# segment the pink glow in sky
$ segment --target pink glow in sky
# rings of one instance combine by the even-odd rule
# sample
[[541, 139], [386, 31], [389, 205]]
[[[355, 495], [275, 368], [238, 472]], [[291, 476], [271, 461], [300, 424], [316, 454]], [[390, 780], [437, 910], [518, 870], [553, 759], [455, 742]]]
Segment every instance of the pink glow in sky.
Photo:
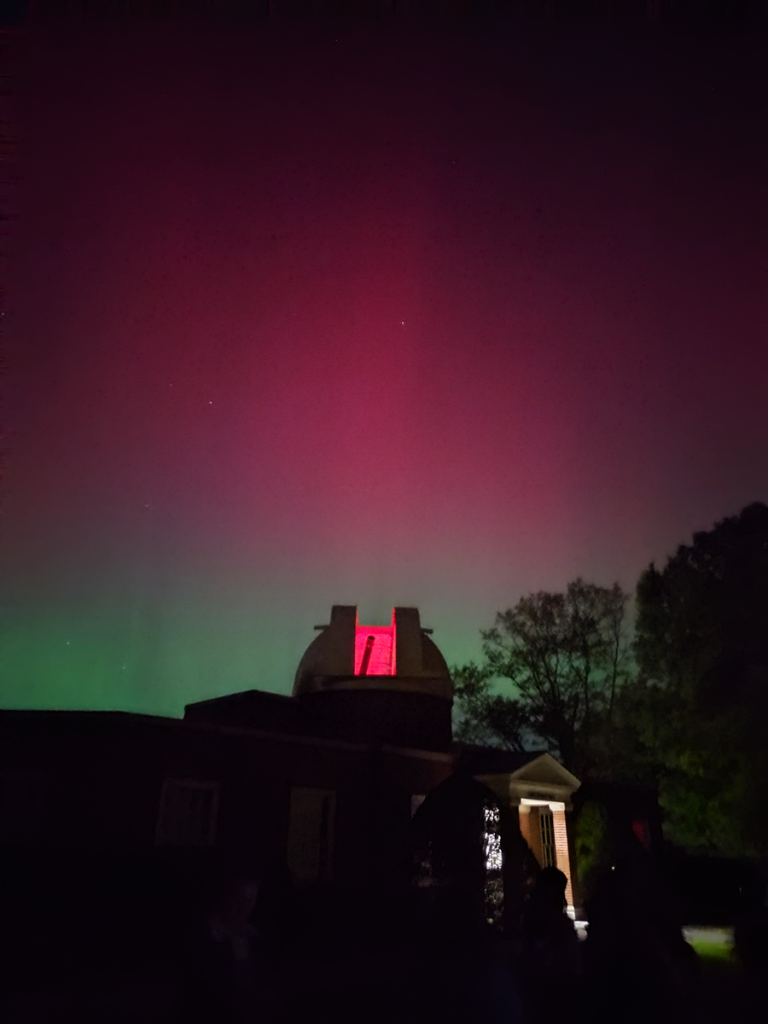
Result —
[[479, 629], [530, 590], [563, 588], [575, 575], [631, 589], [644, 566], [753, 500], [768, 500], [765, 268], [758, 59], [749, 38], [521, 34], [465, 27], [424, 35], [413, 29], [300, 32], [286, 29], [41, 37], [34, 43], [22, 119], [25, 187], [7, 408], [12, 443], [5, 495], [3, 689], [7, 706], [108, 707], [180, 713], [184, 703], [254, 686], [288, 693], [299, 658], [333, 604], [357, 604], [364, 622], [388, 622], [393, 605], [417, 606], [450, 663], [479, 654]]

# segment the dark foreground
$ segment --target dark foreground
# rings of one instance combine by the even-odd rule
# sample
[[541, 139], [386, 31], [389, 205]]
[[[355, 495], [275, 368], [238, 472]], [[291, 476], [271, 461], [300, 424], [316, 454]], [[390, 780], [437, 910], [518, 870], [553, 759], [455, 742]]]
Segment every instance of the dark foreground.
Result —
[[[483, 1006], [473, 1010], [456, 995], [463, 979], [436, 970], [428, 955], [400, 954], [335, 958], [326, 954], [283, 969], [276, 975], [278, 999], [250, 1018], [263, 1024], [296, 1024], [309, 1020], [356, 1024], [363, 1018], [370, 1024], [394, 1024], [430, 1020], [483, 1020], [485, 1024], [547, 1024], [553, 1019], [514, 964], [513, 952], [501, 942], [495, 952], [502, 969], [494, 974]], [[190, 1020], [185, 1006], [184, 981], [181, 972], [165, 974], [143, 970], [131, 976], [119, 971], [92, 973], [85, 968], [71, 978], [35, 985], [29, 979], [6, 988], [2, 1017], [6, 1024], [37, 1024], [70, 1020], [85, 1024], [167, 1024]], [[628, 991], [609, 1013], [596, 1012], [574, 986], [557, 1001], [559, 1013], [576, 1022], [598, 1021], [677, 1020], [701, 1024], [768, 1019], [766, 1008], [767, 975], [747, 971], [736, 960], [701, 957], [699, 981], [692, 990], [690, 1005], [682, 1007], [659, 1006], [657, 1015], [638, 1014], [634, 992]], [[219, 1021], [204, 1008], [198, 1020]], [[562, 984], [553, 976], [549, 985], [555, 990]]]
[[375, 894], [327, 888], [298, 892], [283, 873], [252, 875], [229, 869], [206, 876], [193, 871], [184, 879], [178, 870], [124, 873], [119, 883], [67, 874], [68, 885], [57, 884], [50, 872], [6, 872], [0, 936], [0, 1019], [9, 1024], [52, 1024], [71, 1020], [83, 1024], [303, 1024], [307, 1021], [359, 1024], [697, 1024], [768, 1020], [768, 914], [763, 899], [753, 901], [737, 921], [735, 951], [702, 943], [700, 957], [684, 938], [675, 904], [640, 854], [615, 863], [595, 889], [590, 905], [588, 939], [580, 943], [564, 910], [565, 875], [553, 868], [541, 870], [519, 916], [489, 929], [473, 890], [456, 882], [432, 887], [398, 886]]

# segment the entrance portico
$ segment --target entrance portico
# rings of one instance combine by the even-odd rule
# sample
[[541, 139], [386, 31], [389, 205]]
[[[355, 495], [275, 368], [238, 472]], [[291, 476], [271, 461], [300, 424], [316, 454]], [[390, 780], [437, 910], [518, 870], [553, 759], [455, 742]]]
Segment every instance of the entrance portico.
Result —
[[[525, 763], [513, 770], [490, 770], [474, 776], [491, 788], [519, 818], [521, 833], [542, 867], [553, 866], [564, 872], [568, 880], [566, 894], [569, 910], [573, 913], [574, 899], [568, 833], [568, 814], [572, 809], [572, 798], [581, 782], [554, 759], [548, 752], [537, 755], [529, 755]], [[500, 752], [500, 769], [504, 768], [504, 754]], [[524, 755], [506, 755], [519, 760]]]

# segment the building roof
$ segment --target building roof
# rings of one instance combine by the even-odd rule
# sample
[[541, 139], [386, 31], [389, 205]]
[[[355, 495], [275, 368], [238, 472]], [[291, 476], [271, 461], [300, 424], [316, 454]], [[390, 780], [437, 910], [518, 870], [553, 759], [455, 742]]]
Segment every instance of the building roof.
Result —
[[542, 783], [548, 782], [554, 785], [567, 786], [575, 791], [582, 783], [548, 752], [543, 750], [521, 752], [457, 743], [454, 747], [457, 760], [457, 767], [475, 776], [507, 775], [521, 781], [531, 780]]

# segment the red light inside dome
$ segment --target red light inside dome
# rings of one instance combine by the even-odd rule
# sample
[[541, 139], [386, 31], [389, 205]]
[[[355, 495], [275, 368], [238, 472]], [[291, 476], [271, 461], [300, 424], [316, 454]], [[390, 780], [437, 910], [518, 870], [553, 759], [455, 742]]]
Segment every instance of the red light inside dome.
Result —
[[394, 621], [390, 627], [372, 626], [357, 626], [355, 640], [355, 675], [370, 675], [375, 676], [396, 674], [395, 657], [395, 628]]

